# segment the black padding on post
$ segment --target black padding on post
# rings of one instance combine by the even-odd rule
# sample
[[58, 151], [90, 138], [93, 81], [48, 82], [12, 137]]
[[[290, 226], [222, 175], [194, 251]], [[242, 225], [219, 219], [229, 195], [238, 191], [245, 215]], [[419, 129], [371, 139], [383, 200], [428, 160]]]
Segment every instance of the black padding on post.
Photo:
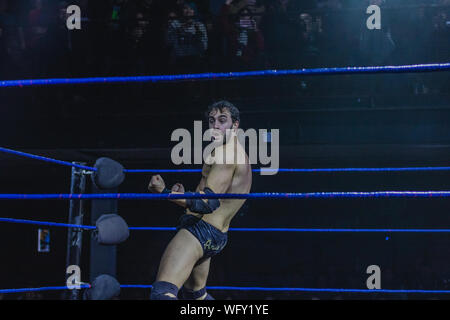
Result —
[[110, 189], [118, 187], [125, 179], [124, 167], [119, 163], [109, 158], [104, 157], [97, 159], [95, 165], [96, 171], [91, 175], [93, 183], [100, 189]]
[[119, 296], [120, 292], [120, 285], [118, 281], [113, 277], [109, 275], [104, 274], [99, 276], [92, 282], [91, 287], [84, 292], [83, 296], [83, 300], [108, 300], [113, 298]]
[[124, 242], [129, 236], [129, 228], [127, 224], [123, 218], [116, 214], [105, 214], [100, 217], [96, 222], [97, 229], [94, 235], [99, 244], [106, 245], [115, 245]]

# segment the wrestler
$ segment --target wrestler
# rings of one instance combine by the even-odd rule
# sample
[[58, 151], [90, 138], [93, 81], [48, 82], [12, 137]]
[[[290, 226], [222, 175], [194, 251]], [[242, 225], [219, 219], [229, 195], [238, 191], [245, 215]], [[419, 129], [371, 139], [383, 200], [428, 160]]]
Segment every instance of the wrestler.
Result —
[[[168, 245], [163, 254], [151, 293], [151, 299], [158, 300], [176, 300], [179, 292], [181, 299], [192, 300], [214, 300], [205, 289], [211, 262], [211, 258], [221, 252], [225, 246], [228, 238], [227, 233], [231, 220], [244, 203], [245, 199], [175, 199], [171, 201], [186, 209], [185, 213], [180, 219], [180, 223], [176, 234]], [[204, 164], [202, 170], [202, 176], [199, 184], [195, 191], [201, 193], [250, 193], [252, 178], [252, 172], [248, 157], [243, 146], [239, 142], [235, 134], [240, 124], [239, 110], [229, 102], [221, 101], [210, 105], [206, 113], [209, 129], [213, 129], [213, 139], [223, 139], [224, 144], [215, 149], [216, 153], [224, 148], [232, 146], [237, 154], [243, 157], [244, 161], [216, 161], [211, 164]], [[181, 183], [175, 184], [171, 190], [167, 189], [161, 176], [156, 175], [151, 178], [148, 188], [151, 193], [173, 193], [182, 194], [186, 191]]]

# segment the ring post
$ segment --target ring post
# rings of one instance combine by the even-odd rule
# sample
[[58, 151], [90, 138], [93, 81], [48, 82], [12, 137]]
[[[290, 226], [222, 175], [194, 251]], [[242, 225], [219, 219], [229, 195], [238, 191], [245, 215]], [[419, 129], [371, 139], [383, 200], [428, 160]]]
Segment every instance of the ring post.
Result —
[[[90, 244], [90, 284], [100, 275], [109, 275], [116, 278], [116, 245], [103, 245], [99, 244], [95, 237], [91, 237]], [[99, 199], [91, 201], [91, 224], [96, 225], [97, 220], [104, 214], [118, 214], [118, 199]], [[114, 193], [118, 193], [118, 185], [111, 189], [101, 189], [94, 181], [91, 185], [91, 194]], [[108, 172], [107, 170], [103, 178], [108, 179], [107, 173], [114, 177], [115, 171]], [[118, 183], [122, 183], [123, 180]]]
[[[80, 267], [82, 244], [82, 229], [74, 228], [68, 228], [67, 248], [66, 265], [66, 269], [71, 265], [75, 265]], [[70, 202], [68, 222], [70, 224], [82, 225], [85, 211], [85, 200], [71, 199]], [[84, 174], [84, 170], [76, 167], [72, 167], [71, 182], [71, 193], [84, 194], [86, 185], [86, 175]], [[70, 300], [78, 300], [80, 295], [80, 289], [71, 289], [66, 297]], [[82, 165], [86, 165], [86, 163], [79, 163], [73, 162], [73, 164]], [[71, 274], [66, 274], [66, 282], [69, 275]]]

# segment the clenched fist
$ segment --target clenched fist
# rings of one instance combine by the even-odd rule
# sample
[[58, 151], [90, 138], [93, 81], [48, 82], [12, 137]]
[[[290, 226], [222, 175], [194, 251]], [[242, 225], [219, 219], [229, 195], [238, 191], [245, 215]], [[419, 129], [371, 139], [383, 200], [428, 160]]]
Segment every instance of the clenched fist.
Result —
[[148, 190], [153, 193], [160, 193], [164, 190], [165, 186], [165, 185], [164, 181], [160, 175], [153, 175], [148, 186]]
[[180, 183], [175, 183], [177, 184], [173, 185], [171, 191], [174, 192], [184, 193], [185, 191], [184, 186]]

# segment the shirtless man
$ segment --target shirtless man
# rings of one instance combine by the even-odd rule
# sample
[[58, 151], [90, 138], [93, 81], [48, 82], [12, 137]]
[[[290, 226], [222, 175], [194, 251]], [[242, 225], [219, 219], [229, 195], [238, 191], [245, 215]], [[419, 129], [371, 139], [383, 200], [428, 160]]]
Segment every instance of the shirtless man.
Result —
[[[174, 237], [168, 245], [162, 257], [156, 279], [153, 285], [150, 299], [159, 300], [176, 300], [180, 289], [180, 298], [190, 300], [214, 300], [205, 289], [211, 261], [211, 257], [222, 251], [227, 242], [227, 233], [231, 220], [244, 203], [245, 199], [175, 199], [171, 201], [186, 209], [186, 213], [180, 218], [180, 224]], [[236, 131], [239, 127], [239, 110], [228, 101], [220, 101], [210, 106], [206, 114], [210, 129], [213, 129], [213, 139], [223, 138], [227, 146], [232, 143], [236, 154], [242, 156], [246, 164], [241, 164], [237, 161], [222, 161], [222, 165], [216, 161], [210, 165], [204, 164], [202, 170], [202, 176], [199, 184], [195, 192], [204, 193], [250, 193], [252, 178], [252, 173], [247, 154], [235, 135]], [[154, 193], [172, 193], [181, 194], [185, 193], [183, 185], [179, 183], [175, 184], [171, 190], [167, 189], [161, 176], [157, 175], [152, 177], [148, 189]], [[214, 150], [216, 151], [225, 148], [223, 144]]]

